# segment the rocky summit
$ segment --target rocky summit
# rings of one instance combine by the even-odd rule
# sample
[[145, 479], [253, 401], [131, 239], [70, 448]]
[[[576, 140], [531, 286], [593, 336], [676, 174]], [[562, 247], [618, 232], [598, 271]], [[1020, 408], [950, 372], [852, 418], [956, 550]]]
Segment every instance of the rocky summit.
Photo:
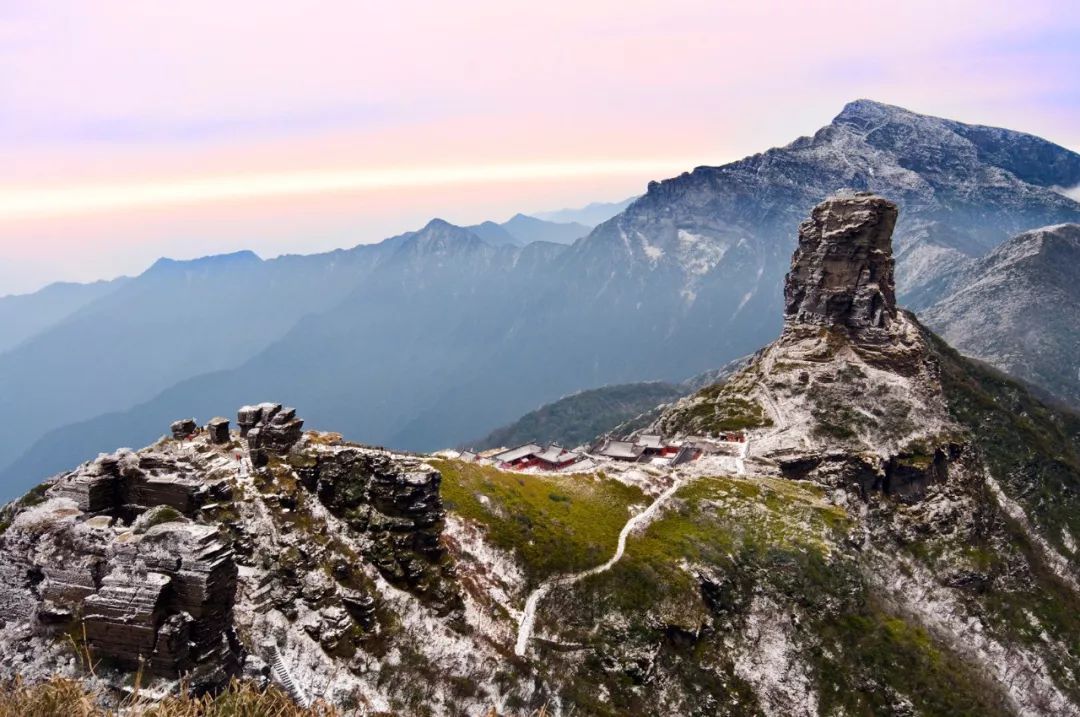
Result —
[[[1050, 613], [1079, 607], [1077, 519], [1065, 514], [1077, 506], [1080, 495], [1080, 419], [1043, 406], [1022, 388], [989, 368], [967, 362], [905, 311], [897, 310], [893, 299], [891, 230], [897, 219], [897, 206], [881, 197], [860, 193], [835, 196], [817, 205], [799, 230], [799, 240], [785, 284], [785, 329], [778, 340], [758, 352], [745, 368], [664, 410], [649, 432], [702, 436], [745, 430], [748, 440], [736, 467], [747, 474], [818, 484], [856, 521], [856, 560], [870, 600], [921, 629], [943, 649], [975, 667], [988, 689], [1004, 690], [1003, 711], [1015, 714], [1079, 714], [1075, 669], [1080, 665], [1075, 619], [1059, 623]], [[1070, 636], [1041, 643], [1011, 618], [1036, 602], [1043, 606], [1040, 630], [1056, 624]], [[811, 709], [786, 704], [793, 714], [829, 713], [820, 702]], [[903, 713], [897, 703], [878, 707], [874, 714]], [[1021, 588], [1019, 581], [1036, 580], [1038, 587]], [[942, 713], [924, 705], [914, 713]]]
[[[192, 418], [174, 422], [167, 437], [147, 449], [104, 455], [48, 482], [4, 511], [0, 572], [0, 639], [7, 649], [2, 660], [4, 673], [34, 679], [50, 673], [74, 674], [95, 669], [101, 680], [119, 686], [128, 672], [138, 671], [167, 685], [180, 678], [198, 691], [213, 690], [239, 675], [290, 680], [281, 656], [293, 649], [267, 612], [306, 619], [302, 629], [330, 652], [352, 653], [360, 636], [377, 630], [381, 605], [379, 582], [417, 596], [441, 616], [461, 609], [457, 588], [446, 584], [442, 564], [445, 552], [439, 541], [443, 515], [438, 472], [416, 460], [340, 444], [335, 438], [302, 437], [294, 410], [266, 402], [237, 412], [242, 433], [228, 433], [228, 420], [216, 418], [200, 429]], [[291, 681], [283, 683], [303, 702], [303, 691]]]
[[798, 242], [785, 283], [785, 324], [781, 338], [758, 353], [750, 365], [720, 386], [710, 387], [678, 404], [659, 419], [657, 429], [669, 433], [706, 432], [719, 426], [765, 429], [750, 448], [746, 459], [780, 471], [784, 476], [857, 484], [862, 491], [876, 487], [897, 494], [922, 494], [955, 449], [951, 437], [957, 430], [944, 401], [937, 364], [923, 330], [910, 315], [896, 309], [891, 234], [899, 213], [895, 204], [870, 192], [833, 196], [812, 209], [811, 217], [799, 226]]
[[809, 717], [819, 715], [1080, 715], [1080, 418], [1041, 403], [1021, 385], [960, 355], [895, 304], [891, 235], [898, 207], [882, 195], [841, 192], [818, 204], [802, 224], [785, 286], [784, 328], [776, 340], [692, 395], [646, 413], [653, 447], [676, 447], [677, 456], [592, 452], [577, 474], [509, 464], [471, 453], [403, 454], [347, 443], [339, 435], [306, 430], [296, 411], [273, 402], [243, 406], [232, 432], [227, 420], [161, 422], [166, 435], [144, 450], [109, 453], [49, 480], [0, 512], [0, 677], [38, 681], [57, 674], [85, 681], [105, 700], [121, 700], [139, 671], [146, 694], [163, 694], [185, 685], [212, 693], [232, 678], [277, 684], [302, 706], [322, 699], [347, 715], [636, 715]]
[[810, 218], [800, 226], [798, 245], [785, 281], [785, 326], [809, 324], [845, 327], [855, 331], [888, 327], [896, 316], [896, 305], [891, 238], [898, 211], [895, 204], [869, 193], [859, 193], [849, 198], [833, 198], [815, 207]]

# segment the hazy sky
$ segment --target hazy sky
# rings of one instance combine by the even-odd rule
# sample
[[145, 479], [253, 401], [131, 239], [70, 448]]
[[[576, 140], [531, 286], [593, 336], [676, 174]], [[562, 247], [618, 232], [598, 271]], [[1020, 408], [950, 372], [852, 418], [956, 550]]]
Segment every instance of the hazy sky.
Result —
[[1080, 3], [1071, 1], [739, 2], [704, 1], [448, 2], [317, 2], [186, 0], [182, 2], [0, 0], [0, 295], [31, 290], [53, 280], [85, 280], [141, 271], [159, 255], [186, 258], [250, 247], [264, 256], [348, 246], [418, 227], [433, 215], [461, 223], [627, 197], [643, 190], [646, 182], [704, 164], [717, 164], [790, 141], [825, 124], [851, 99], [866, 97], [959, 120], [1019, 128], [1080, 149]]

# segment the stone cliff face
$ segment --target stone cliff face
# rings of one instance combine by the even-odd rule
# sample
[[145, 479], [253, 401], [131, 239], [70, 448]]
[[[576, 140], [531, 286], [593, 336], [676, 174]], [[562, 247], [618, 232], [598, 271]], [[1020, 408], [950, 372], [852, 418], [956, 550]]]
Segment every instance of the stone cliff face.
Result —
[[370, 539], [367, 554], [387, 581], [396, 586], [413, 592], [443, 616], [461, 608], [461, 600], [443, 574], [446, 552], [440, 541], [445, 515], [439, 490], [441, 475], [429, 466], [392, 459], [388, 454], [357, 448], [346, 448], [340, 450], [319, 452], [313, 458], [301, 457], [295, 464], [301, 482], [316, 495], [330, 513], [340, 519], [353, 531]]
[[218, 684], [238, 672], [240, 649], [231, 625], [238, 569], [230, 541], [212, 525], [193, 521], [209, 500], [227, 498], [231, 489], [220, 477], [207, 476], [181, 454], [168, 450], [151, 450], [140, 453], [126, 451], [104, 456], [59, 479], [42, 494], [40, 503], [16, 512], [1, 539], [5, 576], [0, 582], [0, 621], [35, 626], [48, 633], [70, 632], [84, 638], [97, 655], [127, 669], [144, 669], [150, 675], [187, 675], [197, 689]]
[[[259, 678], [265, 665], [303, 648], [286, 638], [269, 647], [265, 639], [276, 634], [264, 623], [268, 609], [288, 622], [306, 618], [297, 629], [330, 663], [386, 631], [396, 618], [380, 598], [380, 582], [396, 587], [442, 617], [461, 613], [461, 596], [451, 580], [441, 536], [445, 516], [439, 492], [440, 473], [418, 461], [326, 440], [304, 438], [296, 411], [277, 404], [261, 404], [239, 410], [240, 433], [230, 433], [227, 420], [215, 417], [203, 431], [192, 418], [174, 422], [168, 438], [147, 449], [105, 455], [47, 483], [24, 500], [6, 507], [0, 545], [0, 642], [7, 650], [0, 663], [8, 671], [17, 663], [26, 676], [75, 669], [68, 648], [79, 643], [86, 659], [105, 661], [99, 669], [118, 686], [125, 672], [140, 670], [150, 679], [183, 679], [196, 690], [213, 689], [243, 672]], [[336, 536], [327, 521], [341, 521]]]
[[785, 280], [785, 326], [808, 324], [845, 327], [854, 331], [887, 328], [897, 316], [891, 239], [898, 212], [895, 204], [869, 193], [859, 193], [849, 197], [830, 199], [815, 207], [810, 218], [799, 226], [799, 242], [792, 261], [792, 267]]

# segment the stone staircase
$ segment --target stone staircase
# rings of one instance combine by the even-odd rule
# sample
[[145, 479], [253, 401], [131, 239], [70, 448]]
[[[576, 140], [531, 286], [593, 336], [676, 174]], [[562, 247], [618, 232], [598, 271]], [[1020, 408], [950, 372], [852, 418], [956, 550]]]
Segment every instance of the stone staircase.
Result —
[[300, 706], [306, 708], [311, 707], [311, 700], [293, 678], [276, 644], [272, 642], [264, 643], [267, 662], [269, 663], [274, 681]]

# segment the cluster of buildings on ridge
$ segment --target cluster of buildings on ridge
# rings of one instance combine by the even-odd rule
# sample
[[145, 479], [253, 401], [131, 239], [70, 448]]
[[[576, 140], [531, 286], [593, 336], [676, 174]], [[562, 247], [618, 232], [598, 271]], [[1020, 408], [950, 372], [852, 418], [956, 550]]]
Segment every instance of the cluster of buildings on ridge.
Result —
[[587, 451], [569, 450], [553, 443], [547, 446], [531, 443], [509, 449], [504, 447], [480, 452], [462, 451], [459, 457], [463, 461], [495, 466], [504, 470], [523, 471], [533, 469], [541, 471], [574, 473], [592, 470], [602, 461], [612, 461], [674, 467], [696, 460], [706, 454], [718, 452], [718, 442], [745, 442], [745, 435], [739, 431], [720, 435], [713, 439], [693, 437], [677, 440], [667, 440], [659, 434], [642, 434], [619, 440], [608, 438], [594, 445]]

